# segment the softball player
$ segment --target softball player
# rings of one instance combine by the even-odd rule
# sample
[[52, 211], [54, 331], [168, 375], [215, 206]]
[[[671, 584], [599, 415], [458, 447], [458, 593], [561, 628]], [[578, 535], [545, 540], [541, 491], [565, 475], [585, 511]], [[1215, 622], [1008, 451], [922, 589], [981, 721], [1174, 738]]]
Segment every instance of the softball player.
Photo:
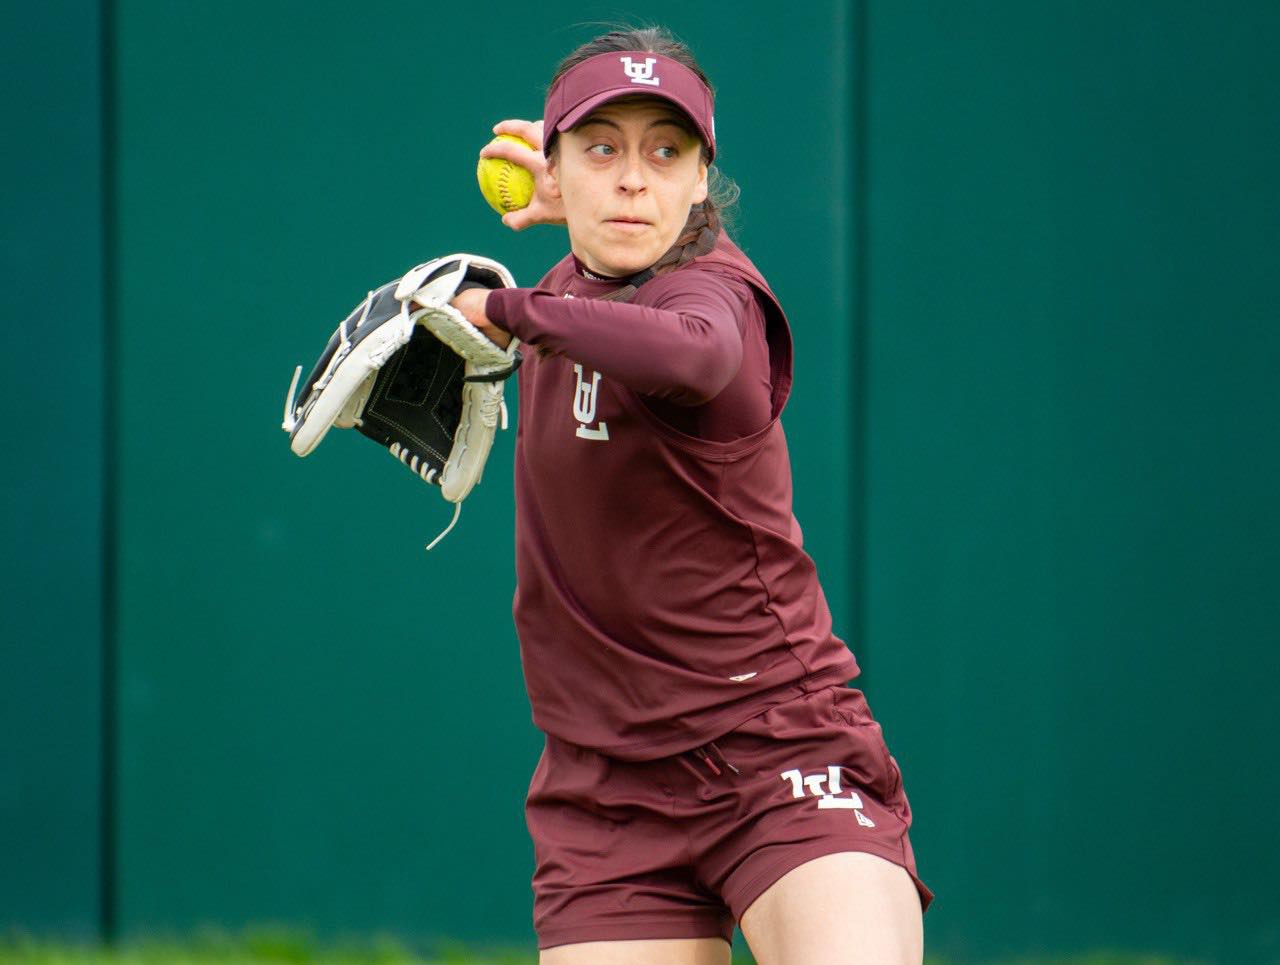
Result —
[[534, 920], [545, 963], [728, 963], [735, 921], [761, 963], [920, 962], [922, 954], [921, 912], [932, 896], [917, 876], [908, 834], [910, 812], [898, 769], [860, 692], [844, 686], [859, 670], [832, 629], [830, 613], [792, 511], [790, 468], [780, 416], [792, 382], [791, 340], [786, 315], [761, 274], [723, 231], [714, 186], [713, 90], [686, 48], [660, 29], [607, 33], [570, 54], [553, 78], [542, 122], [504, 121], [494, 131], [519, 135], [542, 153], [509, 141], [490, 144], [482, 154], [522, 163], [536, 174], [535, 199], [503, 220], [516, 231], [537, 223], [566, 223], [572, 250], [534, 288], [462, 291], [452, 303], [500, 345], [515, 335], [533, 349], [519, 374], [520, 405], [515, 457], [517, 590], [514, 611], [534, 720], [547, 739], [527, 797], [527, 822], [535, 845]]

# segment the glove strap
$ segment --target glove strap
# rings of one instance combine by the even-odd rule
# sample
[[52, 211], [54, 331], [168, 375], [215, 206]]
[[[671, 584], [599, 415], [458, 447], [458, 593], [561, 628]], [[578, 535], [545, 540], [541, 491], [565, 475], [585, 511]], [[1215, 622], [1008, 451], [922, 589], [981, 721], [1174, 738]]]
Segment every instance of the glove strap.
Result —
[[489, 373], [478, 374], [464, 377], [463, 382], [493, 383], [506, 380], [519, 368], [523, 361], [523, 357], [518, 350], [514, 355], [512, 364], [502, 369]]

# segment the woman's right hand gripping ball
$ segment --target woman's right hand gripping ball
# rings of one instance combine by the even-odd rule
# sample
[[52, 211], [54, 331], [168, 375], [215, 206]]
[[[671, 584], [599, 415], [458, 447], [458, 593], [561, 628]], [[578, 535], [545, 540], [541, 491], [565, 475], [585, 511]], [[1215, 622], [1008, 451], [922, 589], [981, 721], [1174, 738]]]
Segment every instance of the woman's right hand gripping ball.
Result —
[[509, 118], [496, 124], [493, 129], [494, 135], [509, 134], [522, 139], [532, 147], [527, 147], [513, 140], [496, 138], [485, 145], [480, 152], [480, 157], [502, 158], [529, 170], [534, 178], [534, 196], [527, 207], [502, 215], [503, 223], [514, 230], [519, 231], [536, 224], [566, 224], [562, 200], [550, 194], [551, 183], [546, 171], [546, 160], [542, 153], [543, 139], [543, 120], [533, 122]]

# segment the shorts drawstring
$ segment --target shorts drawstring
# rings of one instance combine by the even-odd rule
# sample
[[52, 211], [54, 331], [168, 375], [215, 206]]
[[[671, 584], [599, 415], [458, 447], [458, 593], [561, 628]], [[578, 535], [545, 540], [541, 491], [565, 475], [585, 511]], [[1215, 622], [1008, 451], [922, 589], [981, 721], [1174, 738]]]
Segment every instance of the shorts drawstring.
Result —
[[704, 784], [710, 784], [703, 771], [694, 766], [686, 757], [684, 753], [675, 756], [677, 761], [690, 773], [698, 780]]
[[733, 774], [738, 775], [741, 773], [739, 769], [726, 759], [723, 753], [713, 741], [708, 746], [712, 748], [720, 758], [721, 762], [733, 772]]
[[711, 773], [716, 777], [720, 777], [724, 773], [709, 753], [708, 748], [715, 753], [721, 764], [735, 775], [741, 774], [739, 769], [727, 760], [720, 748], [713, 741], [684, 753], [676, 756], [683, 767], [705, 784], [711, 783], [702, 771], [696, 767], [686, 758], [685, 754], [691, 753], [697, 756]]
[[717, 767], [705, 748], [699, 748], [698, 752], [709, 770], [716, 776], [720, 776], [722, 772], [719, 767]]

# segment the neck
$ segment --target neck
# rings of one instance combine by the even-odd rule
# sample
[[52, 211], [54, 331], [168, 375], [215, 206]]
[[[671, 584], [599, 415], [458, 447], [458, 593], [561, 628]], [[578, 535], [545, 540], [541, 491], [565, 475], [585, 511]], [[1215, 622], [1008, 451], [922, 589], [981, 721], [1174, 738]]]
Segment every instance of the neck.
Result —
[[586, 277], [592, 280], [601, 280], [610, 281], [621, 280], [620, 276], [610, 276], [597, 273], [588, 268], [579, 261], [579, 267], [582, 274]]

